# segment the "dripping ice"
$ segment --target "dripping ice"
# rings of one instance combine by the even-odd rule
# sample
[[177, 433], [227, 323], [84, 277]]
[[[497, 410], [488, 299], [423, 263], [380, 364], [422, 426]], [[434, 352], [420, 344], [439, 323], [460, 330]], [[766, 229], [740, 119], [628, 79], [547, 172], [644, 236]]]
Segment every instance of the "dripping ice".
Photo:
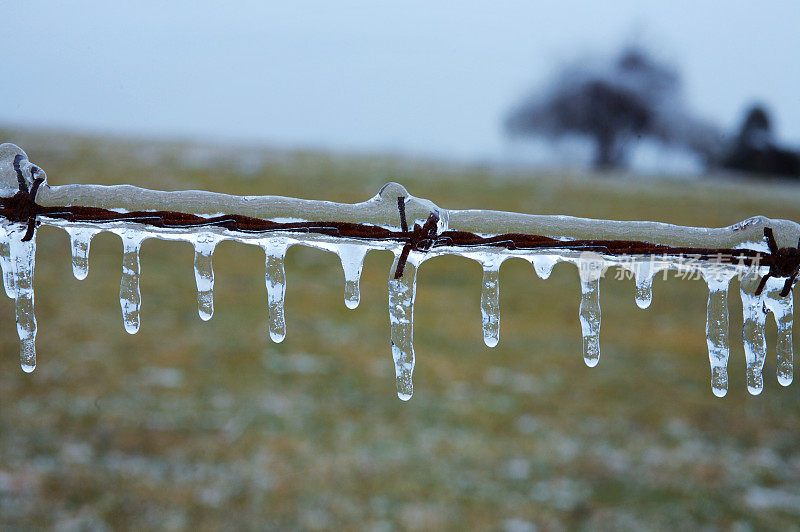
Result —
[[118, 232], [123, 244], [122, 265], [122, 274], [119, 295], [124, 327], [129, 334], [134, 334], [138, 332], [140, 325], [140, 317], [141, 297], [139, 281], [140, 269], [140, 261], [139, 254], [142, 242], [147, 238], [145, 233], [135, 230], [123, 230]]
[[481, 265], [482, 273], [480, 296], [480, 309], [484, 343], [488, 347], [492, 348], [497, 346], [499, 342], [500, 294], [500, 268], [503, 262], [508, 257], [495, 253], [477, 252], [461, 253], [462, 256], [473, 259]]
[[412, 379], [415, 362], [415, 356], [413, 346], [413, 309], [416, 292], [417, 258], [413, 252], [408, 257], [402, 276], [396, 279], [394, 274], [398, 265], [400, 254], [396, 252], [394, 262], [390, 271], [388, 287], [388, 305], [389, 311], [391, 348], [395, 369], [396, 385], [398, 397], [403, 401], [407, 401], [413, 396], [413, 386]]
[[214, 298], [213, 294], [214, 282], [214, 276], [212, 258], [215, 249], [220, 239], [216, 235], [209, 233], [201, 233], [191, 240], [194, 247], [194, 271], [197, 290], [197, 294], [198, 314], [203, 321], [207, 321], [212, 318], [214, 311]]
[[22, 370], [28, 373], [32, 372], [36, 366], [35, 338], [37, 331], [37, 326], [34, 310], [34, 279], [36, 242], [35, 235], [28, 241], [23, 241], [26, 231], [26, 225], [20, 224], [11, 224], [4, 220], [0, 225], [0, 266], [2, 270], [4, 288], [7, 295], [15, 301], [15, 308], [16, 327], [20, 341], [20, 363]]
[[[500, 325], [500, 268], [504, 259], [514, 255], [529, 260], [539, 278], [547, 279], [558, 262], [568, 262], [577, 265], [580, 289], [579, 320], [585, 365], [596, 366], [600, 355], [600, 280], [608, 266], [620, 266], [632, 270], [635, 280], [635, 300], [638, 307], [647, 308], [652, 300], [652, 281], [657, 272], [666, 269], [681, 269], [677, 263], [662, 259], [657, 262], [639, 260], [631, 264], [621, 264], [615, 259], [596, 254], [553, 249], [533, 252], [501, 253], [496, 250], [432, 250], [428, 253], [410, 251], [401, 277], [394, 279], [403, 244], [377, 245], [371, 242], [318, 240], [313, 235], [271, 235], [267, 237], [246, 237], [207, 231], [177, 234], [143, 229], [135, 224], [113, 226], [83, 224], [71, 226], [60, 224], [69, 234], [73, 274], [79, 281], [88, 275], [90, 246], [92, 237], [104, 229], [116, 233], [122, 240], [122, 274], [120, 284], [120, 304], [125, 330], [132, 334], [138, 331], [140, 324], [141, 294], [139, 285], [141, 245], [147, 237], [187, 241], [193, 245], [198, 315], [206, 321], [214, 314], [214, 287], [213, 254], [219, 242], [230, 239], [260, 246], [265, 252], [265, 276], [269, 337], [276, 342], [284, 341], [286, 333], [284, 306], [286, 290], [285, 256], [290, 245], [301, 244], [326, 250], [338, 254], [344, 275], [344, 303], [349, 308], [356, 308], [360, 301], [360, 279], [365, 256], [370, 249], [391, 250], [395, 256], [388, 284], [388, 301], [391, 346], [398, 395], [403, 401], [412, 397], [415, 360], [413, 344], [413, 318], [417, 271], [423, 261], [440, 253], [456, 254], [476, 260], [481, 264], [480, 312], [484, 342], [489, 348], [498, 345]], [[767, 351], [765, 328], [767, 314], [772, 313], [777, 323], [777, 380], [785, 387], [793, 381], [792, 323], [793, 309], [792, 295], [780, 297], [784, 279], [770, 278], [759, 296], [754, 289], [764, 274], [763, 270], [744, 277], [740, 284], [744, 323], [742, 334], [745, 349], [747, 388], [754, 395], [764, 390], [762, 372]], [[0, 263], [6, 295], [14, 299], [22, 369], [29, 373], [36, 367], [33, 278], [36, 240], [23, 241], [26, 225], [5, 222], [0, 225]], [[732, 267], [721, 270], [698, 266], [708, 287], [706, 333], [713, 394], [722, 397], [728, 392], [728, 362], [730, 354], [728, 296], [732, 279], [743, 271]], [[396, 186], [372, 200], [383, 202], [393, 230], [398, 230], [397, 197], [405, 197], [410, 227], [423, 222], [426, 209], [435, 208], [430, 202], [411, 197], [402, 187]], [[440, 231], [447, 230], [447, 212], [440, 210]], [[412, 203], [417, 207], [416, 215], [411, 212]]]
[[265, 281], [267, 290], [269, 334], [273, 342], [280, 343], [286, 338], [286, 328], [284, 314], [284, 302], [286, 287], [286, 280], [284, 263], [285, 255], [289, 245], [288, 239], [280, 238], [272, 238], [265, 241], [263, 245], [265, 253]]
[[23, 241], [26, 231], [26, 225], [16, 224], [3, 224], [0, 233], [2, 261], [3, 276], [6, 293], [15, 299], [15, 313], [17, 330], [20, 341], [20, 364], [23, 371], [29, 373], [35, 369], [36, 363], [35, 339], [37, 331], [37, 326], [34, 310], [34, 286], [35, 252], [36, 246], [35, 235], [28, 241]]
[[101, 230], [85, 227], [67, 227], [65, 228], [70, 238], [70, 245], [72, 256], [72, 264], [73, 274], [76, 279], [82, 280], [87, 277], [89, 268], [89, 255], [91, 239]]
[[581, 328], [583, 344], [583, 358], [586, 365], [593, 368], [599, 363], [600, 349], [599, 337], [601, 321], [601, 313], [599, 293], [599, 283], [604, 270], [604, 259], [600, 256], [593, 253], [582, 253], [578, 263], [578, 267], [581, 289], [581, 297], [579, 311], [579, 320]]
[[555, 265], [561, 260], [559, 256], [555, 255], [542, 255], [539, 254], [528, 257], [528, 259], [534, 267], [536, 273], [540, 278], [545, 280], [549, 278]]
[[364, 260], [369, 249], [367, 246], [350, 244], [339, 244], [336, 251], [340, 258], [345, 280], [344, 296], [345, 304], [349, 309], [353, 309], [357, 308], [360, 302], [360, 279], [363, 267]]
[[793, 336], [792, 332], [793, 320], [793, 299], [791, 291], [786, 297], [779, 296], [783, 286], [774, 286], [781, 283], [773, 279], [771, 284], [768, 280], [767, 294], [764, 301], [765, 308], [773, 314], [777, 327], [777, 340], [776, 344], [777, 358], [777, 380], [781, 386], [789, 386], [793, 380]]
[[652, 302], [652, 294], [653, 278], [663, 269], [667, 267], [652, 260], [641, 260], [633, 262], [631, 269], [634, 275], [635, 287], [635, 301], [638, 307], [642, 309], [649, 308]]
[[14, 274], [12, 269], [10, 243], [9, 237], [10, 225], [4, 219], [0, 228], [0, 267], [2, 267], [2, 272], [4, 291], [9, 298], [15, 299], [15, 291]]
[[711, 380], [712, 392], [718, 397], [726, 396], [728, 389], [728, 377], [727, 368], [730, 350], [729, 343], [729, 329], [728, 296], [729, 286], [734, 272], [719, 272], [707, 270], [702, 273], [708, 288], [706, 335], [711, 373]]
[[766, 356], [767, 348], [765, 329], [767, 314], [772, 312], [777, 324], [777, 380], [783, 386], [788, 386], [793, 380], [792, 367], [793, 363], [792, 332], [793, 299], [791, 291], [785, 298], [780, 295], [784, 283], [783, 279], [769, 278], [761, 294], [755, 294], [760, 278], [758, 275], [749, 275], [742, 279], [740, 285], [744, 321], [742, 333], [744, 346], [746, 366], [746, 379], [748, 391], [755, 396], [763, 391], [763, 379], [762, 372]]

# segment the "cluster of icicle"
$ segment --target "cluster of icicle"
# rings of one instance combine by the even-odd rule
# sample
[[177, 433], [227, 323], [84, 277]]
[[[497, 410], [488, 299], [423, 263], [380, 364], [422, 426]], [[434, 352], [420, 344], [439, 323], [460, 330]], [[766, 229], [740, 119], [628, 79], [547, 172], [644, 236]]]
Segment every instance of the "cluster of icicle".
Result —
[[[150, 231], [136, 224], [117, 224], [111, 229], [108, 224], [72, 224], [56, 220], [48, 220], [47, 224], [63, 228], [69, 234], [72, 257], [72, 270], [76, 279], [83, 280], [88, 276], [90, 243], [94, 236], [103, 231], [110, 231], [120, 236], [122, 243], [122, 272], [120, 288], [120, 303], [124, 328], [130, 334], [138, 333], [140, 325], [141, 294], [139, 285], [140, 269], [140, 250], [143, 242], [149, 238], [189, 241], [194, 247], [194, 270], [197, 289], [198, 314], [204, 322], [212, 318], [214, 310], [214, 277], [212, 258], [216, 246], [227, 238], [217, 233], [208, 232], [190, 233], [163, 233], [155, 229]], [[30, 241], [23, 241], [27, 224], [12, 224], [3, 218], [0, 224], [0, 263], [6, 295], [15, 300], [17, 326], [21, 343], [21, 367], [26, 372], [31, 372], [37, 367], [34, 341], [36, 334], [36, 321], [33, 309], [34, 301], [33, 284], [36, 242], [35, 234]], [[284, 267], [284, 259], [289, 246], [300, 243], [291, 237], [271, 236], [258, 242], [265, 252], [265, 276], [268, 299], [270, 338], [276, 342], [284, 341], [286, 330], [283, 309], [286, 283]], [[348, 243], [335, 244], [320, 241], [315, 243], [301, 242], [306, 245], [334, 252], [339, 255], [345, 275], [345, 306], [354, 310], [360, 303], [359, 283], [364, 259], [370, 246]], [[243, 242], [252, 243], [252, 239], [242, 239]]]
[[772, 313], [777, 323], [777, 380], [783, 387], [791, 384], [793, 376], [793, 353], [792, 340], [793, 300], [791, 291], [786, 297], [781, 296], [785, 279], [769, 278], [761, 294], [755, 294], [762, 275], [766, 274], [769, 268], [747, 268], [675, 258], [671, 260], [666, 257], [655, 259], [648, 257], [635, 261], [625, 258], [605, 257], [595, 253], [566, 252], [557, 254], [550, 250], [539, 253], [504, 255], [484, 253], [469, 253], [464, 255], [480, 262], [483, 267], [481, 303], [484, 341], [487, 346], [494, 347], [499, 343], [499, 269], [502, 262], [512, 256], [518, 256], [530, 261], [539, 278], [548, 279], [556, 263], [563, 262], [574, 264], [578, 270], [581, 292], [579, 319], [583, 343], [583, 358], [587, 367], [594, 367], [599, 363], [601, 312], [599, 291], [600, 280], [607, 268], [616, 266], [629, 270], [635, 279], [635, 302], [639, 308], [646, 309], [651, 305], [653, 280], [657, 274], [669, 270], [689, 272], [698, 271], [708, 286], [707, 323], [706, 328], [712, 391], [718, 397], [726, 396], [728, 389], [728, 360], [730, 354], [728, 296], [731, 281], [739, 275], [744, 322], [742, 334], [747, 367], [746, 378], [748, 391], [755, 396], [763, 390], [762, 372], [767, 350], [765, 330], [767, 315]]
[[[583, 357], [587, 366], [597, 366], [600, 354], [599, 339], [601, 316], [599, 293], [600, 280], [607, 267], [618, 266], [629, 269], [635, 276], [635, 301], [640, 308], [647, 308], [651, 302], [653, 277], [661, 271], [699, 268], [708, 287], [707, 337], [713, 394], [722, 397], [728, 390], [729, 322], [727, 301], [730, 283], [735, 276], [742, 275], [740, 291], [744, 312], [743, 336], [747, 366], [747, 387], [751, 394], [759, 394], [763, 388], [762, 371], [766, 354], [765, 325], [768, 312], [774, 314], [778, 329], [777, 352], [779, 383], [785, 386], [792, 381], [792, 295], [779, 296], [784, 280], [771, 278], [760, 296], [755, 295], [757, 282], [767, 269], [747, 271], [740, 267], [698, 263], [688, 264], [684, 259], [659, 257], [656, 262], [647, 257], [637, 261], [566, 250], [511, 251], [495, 248], [472, 249], [436, 248], [427, 253], [411, 251], [402, 277], [395, 279], [394, 274], [403, 244], [394, 242], [340, 241], [312, 234], [273, 233], [262, 237], [240, 236], [220, 230], [170, 231], [131, 223], [97, 224], [44, 220], [46, 224], [63, 228], [70, 236], [74, 277], [82, 281], [88, 274], [90, 241], [101, 231], [111, 231], [121, 237], [123, 250], [120, 302], [125, 330], [132, 335], [138, 331], [140, 322], [139, 255], [143, 240], [150, 238], [188, 241], [195, 247], [194, 265], [199, 317], [204, 320], [210, 319], [214, 313], [212, 256], [218, 243], [227, 239], [258, 245], [264, 249], [270, 338], [279, 343], [285, 338], [284, 301], [286, 286], [284, 259], [288, 247], [298, 244], [334, 252], [340, 257], [345, 279], [344, 301], [348, 308], [357, 308], [360, 298], [359, 281], [365, 256], [372, 249], [392, 250], [396, 257], [390, 273], [388, 302], [391, 331], [391, 347], [395, 365], [398, 397], [407, 401], [413, 394], [412, 377], [415, 360], [413, 345], [413, 309], [416, 290], [416, 272], [422, 262], [438, 255], [456, 254], [478, 261], [483, 267], [481, 303], [484, 342], [491, 348], [499, 342], [499, 270], [503, 261], [511, 257], [520, 257], [529, 261], [540, 278], [547, 279], [558, 262], [566, 262], [577, 266], [581, 291], [579, 319], [583, 340]], [[16, 301], [16, 320], [21, 346], [21, 367], [26, 372], [34, 371], [36, 360], [34, 341], [36, 332], [33, 286], [36, 240], [23, 241], [26, 224], [12, 224], [5, 220], [0, 227], [0, 262], [6, 294]], [[446, 211], [442, 211], [442, 220], [447, 220]], [[377, 196], [371, 201], [386, 201]]]

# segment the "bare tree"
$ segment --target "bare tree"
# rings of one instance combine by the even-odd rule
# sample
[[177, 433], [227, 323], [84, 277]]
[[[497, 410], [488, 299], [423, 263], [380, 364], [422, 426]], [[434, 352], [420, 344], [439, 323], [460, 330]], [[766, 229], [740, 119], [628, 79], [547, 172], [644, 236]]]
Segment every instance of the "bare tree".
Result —
[[595, 145], [594, 165], [598, 168], [614, 168], [626, 165], [630, 140], [651, 136], [662, 143], [681, 146], [701, 155], [707, 162], [718, 157], [720, 135], [716, 128], [691, 116], [682, 100], [680, 78], [675, 68], [657, 61], [640, 48], [626, 48], [619, 56], [610, 61], [599, 61], [578, 60], [562, 68], [548, 87], [534, 92], [514, 107], [506, 118], [505, 129], [510, 136], [538, 136], [553, 139], [573, 135], [588, 137]]

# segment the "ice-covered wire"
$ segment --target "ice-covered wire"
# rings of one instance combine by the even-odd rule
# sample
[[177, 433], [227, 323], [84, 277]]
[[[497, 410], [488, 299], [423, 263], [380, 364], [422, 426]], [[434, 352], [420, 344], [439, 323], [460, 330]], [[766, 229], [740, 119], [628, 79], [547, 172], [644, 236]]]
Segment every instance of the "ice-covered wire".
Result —
[[638, 306], [649, 306], [652, 277], [661, 270], [696, 268], [709, 285], [708, 336], [714, 394], [721, 395], [727, 390], [728, 324], [726, 296], [731, 277], [749, 272], [741, 287], [745, 313], [745, 345], [748, 362], [748, 388], [755, 393], [761, 390], [760, 373], [765, 353], [762, 308], [774, 313], [779, 322], [779, 379], [783, 385], [791, 381], [791, 290], [800, 269], [800, 224], [757, 216], [724, 228], [689, 227], [649, 221], [616, 221], [480, 210], [445, 210], [428, 200], [411, 196], [401, 184], [389, 183], [374, 197], [362, 203], [348, 204], [274, 196], [238, 196], [200, 191], [165, 192], [126, 185], [47, 185], [46, 176], [16, 145], [0, 144], [0, 254], [6, 292], [17, 300], [17, 321], [23, 346], [23, 369], [35, 367], [32, 277], [36, 226], [42, 224], [63, 228], [70, 234], [75, 275], [82, 279], [87, 274], [89, 243], [93, 235], [106, 229], [123, 238], [123, 277], [119, 294], [126, 330], [136, 332], [139, 326], [139, 248], [146, 238], [190, 241], [195, 247], [195, 272], [198, 288], [198, 311], [204, 320], [213, 314], [213, 271], [210, 260], [217, 242], [228, 239], [258, 245], [265, 249], [270, 335], [276, 342], [284, 338], [283, 303], [285, 284], [283, 261], [287, 248], [297, 243], [338, 253], [345, 273], [345, 302], [351, 309], [359, 303], [358, 280], [367, 250], [390, 250], [396, 255], [389, 281], [389, 308], [398, 392], [403, 399], [410, 398], [414, 356], [412, 343], [416, 269], [424, 260], [441, 255], [459, 255], [479, 261], [484, 270], [481, 304], [486, 345], [496, 346], [499, 336], [499, 267], [509, 256], [528, 259], [541, 277], [546, 277], [558, 261], [578, 265], [582, 293], [580, 316], [586, 365], [596, 365], [599, 355], [599, 278], [608, 266], [622, 266], [636, 274]]

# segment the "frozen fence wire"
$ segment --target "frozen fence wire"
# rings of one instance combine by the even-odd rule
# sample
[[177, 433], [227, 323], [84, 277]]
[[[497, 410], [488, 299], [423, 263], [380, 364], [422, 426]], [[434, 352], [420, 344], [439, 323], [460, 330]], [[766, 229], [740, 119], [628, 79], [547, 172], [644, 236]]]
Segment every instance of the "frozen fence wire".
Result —
[[413, 197], [400, 184], [388, 183], [372, 198], [362, 203], [348, 204], [272, 196], [236, 196], [200, 191], [163, 192], [129, 186], [70, 185], [49, 186], [45, 175], [16, 145], [0, 145], [0, 262], [6, 294], [15, 299], [22, 369], [32, 372], [36, 365], [33, 279], [35, 264], [36, 228], [42, 224], [63, 228], [70, 236], [74, 277], [86, 278], [91, 237], [104, 230], [117, 234], [123, 241], [123, 267], [120, 302], [125, 330], [132, 334], [139, 330], [139, 249], [146, 238], [186, 241], [194, 245], [199, 317], [206, 320], [213, 316], [213, 251], [219, 242], [230, 239], [264, 249], [270, 338], [279, 343], [286, 335], [283, 305], [286, 283], [283, 260], [289, 246], [304, 245], [338, 254], [345, 276], [345, 305], [355, 309], [360, 299], [359, 280], [365, 255], [372, 250], [387, 250], [395, 255], [388, 282], [391, 349], [395, 365], [398, 397], [407, 401], [413, 394], [413, 315], [417, 270], [423, 262], [439, 255], [459, 255], [479, 262], [483, 268], [481, 307], [485, 343], [492, 348], [499, 342], [499, 269], [503, 261], [514, 256], [530, 261], [539, 277], [547, 278], [557, 262], [577, 265], [581, 291], [579, 321], [583, 339], [583, 356], [588, 367], [598, 364], [600, 353], [600, 281], [608, 267], [619, 266], [636, 277], [636, 304], [645, 309], [650, 303], [653, 276], [668, 270], [698, 274], [709, 287], [707, 331], [712, 390], [717, 397], [727, 394], [729, 342], [727, 297], [731, 280], [739, 275], [744, 314], [743, 336], [747, 365], [747, 387], [755, 395], [763, 390], [762, 370], [766, 354], [765, 325], [767, 314], [772, 312], [778, 325], [778, 381], [785, 386], [792, 382], [792, 289], [800, 266], [800, 224], [758, 216], [725, 228], [688, 227], [647, 221], [627, 222], [478, 210], [446, 210], [425, 199]]

